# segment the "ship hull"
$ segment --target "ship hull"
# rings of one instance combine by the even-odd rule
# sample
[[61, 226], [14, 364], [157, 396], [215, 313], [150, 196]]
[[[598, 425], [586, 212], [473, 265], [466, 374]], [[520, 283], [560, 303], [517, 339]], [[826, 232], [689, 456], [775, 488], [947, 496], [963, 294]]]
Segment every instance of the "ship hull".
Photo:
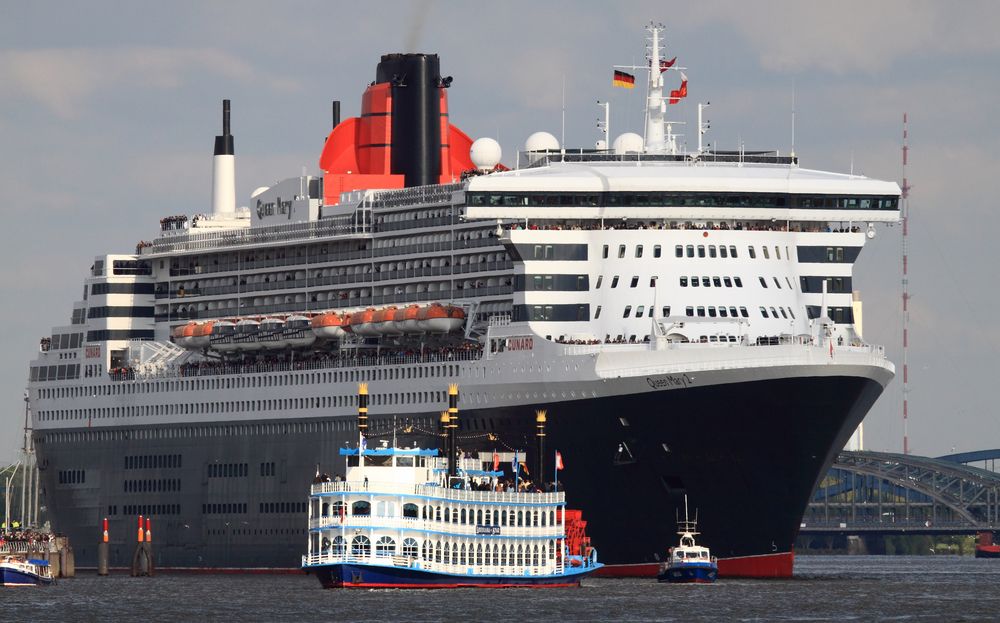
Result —
[[[674, 539], [674, 519], [686, 493], [692, 509], [698, 510], [703, 542], [719, 557], [720, 577], [790, 577], [792, 570], [792, 546], [813, 486], [882, 391], [892, 372], [875, 370], [872, 374], [791, 376], [560, 402], [555, 406], [543, 404], [461, 410], [461, 419], [480, 424], [466, 429], [463, 450], [492, 450], [498, 443], [534, 451], [534, 408], [550, 407], [544, 481], [552, 480], [552, 452], [560, 450], [566, 467], [558, 476], [571, 508], [580, 508], [588, 520], [588, 533], [607, 565], [601, 574], [656, 576], [659, 561]], [[143, 434], [141, 428], [124, 429], [115, 439], [38, 444], [44, 491], [54, 530], [71, 536], [80, 566], [95, 566], [101, 517], [111, 516], [111, 566], [126, 566], [134, 548], [130, 538], [137, 510], [153, 515], [155, 561], [159, 568], [227, 569], [296, 568], [305, 539], [307, 515], [292, 502], [301, 499], [319, 464], [332, 474], [338, 470], [337, 449], [357, 440], [352, 423], [338, 417], [339, 430], [317, 433], [317, 419], [274, 423], [272, 435], [238, 435], [229, 427], [205, 424], [203, 433], [193, 437]], [[125, 455], [183, 455], [180, 467], [124, 470]], [[123, 480], [169, 480], [180, 479], [180, 491], [125, 493]], [[87, 470], [86, 484], [57, 484], [55, 474], [67, 466]], [[212, 464], [248, 464], [238, 478], [207, 478]], [[414, 440], [426, 444], [429, 437], [414, 429]], [[266, 477], [263, 464], [277, 463]], [[486, 432], [496, 433], [500, 442], [489, 441]]]
[[593, 571], [578, 571], [568, 570], [567, 574], [554, 576], [455, 575], [418, 569], [345, 563], [325, 565], [311, 568], [307, 571], [315, 574], [324, 588], [507, 588], [551, 588], [578, 587], [581, 580]]

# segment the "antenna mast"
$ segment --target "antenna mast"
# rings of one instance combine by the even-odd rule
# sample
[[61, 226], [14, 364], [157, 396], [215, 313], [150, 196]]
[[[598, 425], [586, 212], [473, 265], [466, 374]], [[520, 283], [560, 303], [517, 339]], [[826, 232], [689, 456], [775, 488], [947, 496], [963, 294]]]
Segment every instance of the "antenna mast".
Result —
[[660, 70], [660, 33], [664, 28], [662, 24], [650, 24], [647, 29], [651, 34], [651, 42], [649, 52], [649, 74], [645, 136], [645, 152], [650, 153], [664, 153], [667, 147], [666, 140], [664, 134], [665, 106], [663, 98], [663, 79]]
[[903, 332], [902, 338], [903, 352], [903, 386], [902, 413], [903, 435], [903, 455], [909, 454], [908, 437], [908, 394], [909, 390], [908, 375], [908, 328], [909, 324], [908, 303], [909, 296], [908, 279], [908, 240], [909, 192], [911, 188], [907, 179], [908, 157], [908, 122], [907, 113], [903, 113], [902, 154], [902, 169], [901, 204], [902, 238], [901, 248], [902, 258], [902, 298]]

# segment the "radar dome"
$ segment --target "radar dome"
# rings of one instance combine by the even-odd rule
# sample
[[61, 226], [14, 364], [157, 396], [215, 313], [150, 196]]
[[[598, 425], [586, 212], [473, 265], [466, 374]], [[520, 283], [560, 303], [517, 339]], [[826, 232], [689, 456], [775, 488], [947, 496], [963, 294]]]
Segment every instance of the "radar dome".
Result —
[[474, 166], [481, 171], [493, 170], [500, 162], [502, 154], [501, 147], [497, 141], [491, 138], [484, 137], [476, 140], [472, 143], [470, 150], [470, 158]]
[[263, 187], [263, 186], [255, 189], [251, 194], [251, 199], [255, 198], [261, 194], [269, 190], [269, 187]]
[[560, 147], [557, 139], [551, 133], [540, 131], [532, 134], [528, 137], [525, 143], [525, 151], [530, 152], [558, 151]]
[[613, 143], [613, 150], [615, 154], [638, 153], [642, 152], [644, 148], [644, 141], [642, 137], [635, 133], [623, 133], [616, 138]]

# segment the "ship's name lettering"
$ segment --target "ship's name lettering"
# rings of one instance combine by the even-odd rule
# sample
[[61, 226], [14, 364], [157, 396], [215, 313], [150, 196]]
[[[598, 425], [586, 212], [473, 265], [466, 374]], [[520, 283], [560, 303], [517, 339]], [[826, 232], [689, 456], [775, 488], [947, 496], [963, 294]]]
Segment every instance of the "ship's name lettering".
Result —
[[501, 535], [501, 527], [496, 525], [476, 525], [476, 535]]
[[259, 218], [263, 218], [267, 216], [272, 216], [276, 214], [286, 214], [289, 219], [292, 217], [292, 200], [283, 201], [280, 197], [276, 197], [275, 201], [265, 202], [259, 199], [257, 201], [257, 214]]
[[506, 350], [513, 351], [524, 351], [533, 349], [533, 337], [515, 337], [513, 338], [508, 338], [506, 342]]
[[654, 389], [663, 389], [681, 387], [686, 388], [693, 383], [693, 379], [687, 374], [681, 375], [668, 375], [660, 377], [647, 377], [646, 381], [649, 386]]
[[101, 358], [101, 346], [87, 346], [85, 352], [85, 358]]

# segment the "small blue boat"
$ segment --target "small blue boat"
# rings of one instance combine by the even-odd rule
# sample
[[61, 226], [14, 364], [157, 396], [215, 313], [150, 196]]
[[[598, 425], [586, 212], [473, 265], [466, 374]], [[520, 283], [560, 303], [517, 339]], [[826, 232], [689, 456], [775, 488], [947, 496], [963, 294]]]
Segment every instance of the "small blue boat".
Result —
[[35, 559], [26, 559], [20, 556], [6, 555], [0, 559], [0, 586], [34, 586], [51, 584], [53, 580], [51, 569], [47, 561]]
[[688, 519], [687, 497], [685, 495], [685, 519], [678, 522], [679, 545], [669, 550], [667, 560], [662, 564], [657, 578], [659, 582], [680, 583], [714, 583], [718, 576], [717, 558], [712, 557], [708, 548], [696, 544], [695, 539], [697, 533], [697, 517], [692, 521]]

